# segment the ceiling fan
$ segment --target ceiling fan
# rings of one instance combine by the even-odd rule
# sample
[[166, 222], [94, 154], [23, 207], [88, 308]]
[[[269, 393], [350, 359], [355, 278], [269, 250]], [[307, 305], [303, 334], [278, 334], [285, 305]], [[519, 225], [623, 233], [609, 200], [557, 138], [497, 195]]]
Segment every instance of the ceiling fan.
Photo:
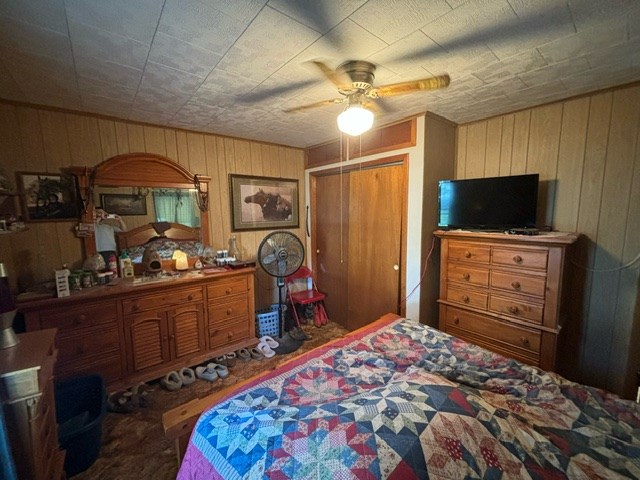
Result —
[[338, 117], [338, 126], [341, 131], [353, 136], [360, 135], [372, 127], [374, 112], [380, 107], [372, 101], [381, 98], [401, 95], [423, 90], [430, 90], [447, 87], [451, 81], [448, 74], [424, 78], [412, 81], [390, 84], [376, 87], [373, 85], [376, 66], [372, 63], [362, 60], [352, 60], [343, 63], [334, 70], [322, 62], [318, 61], [311, 62], [336, 86], [341, 97], [321, 101], [288, 109], [284, 112], [297, 112], [323, 106], [344, 103], [348, 103], [345, 109]]

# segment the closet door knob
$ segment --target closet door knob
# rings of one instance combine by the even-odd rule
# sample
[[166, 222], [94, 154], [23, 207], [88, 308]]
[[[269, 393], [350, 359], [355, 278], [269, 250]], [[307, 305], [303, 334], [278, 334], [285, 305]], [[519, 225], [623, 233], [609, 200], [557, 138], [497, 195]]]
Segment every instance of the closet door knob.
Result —
[[395, 264], [393, 266], [394, 271], [399, 271], [399, 265]]

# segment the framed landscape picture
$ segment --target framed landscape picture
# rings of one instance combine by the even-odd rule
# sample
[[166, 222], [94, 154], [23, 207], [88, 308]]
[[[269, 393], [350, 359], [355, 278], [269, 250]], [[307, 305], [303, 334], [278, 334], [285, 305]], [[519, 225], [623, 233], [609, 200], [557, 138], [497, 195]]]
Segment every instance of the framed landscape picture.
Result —
[[253, 230], [261, 230], [285, 228], [297, 228], [299, 224], [298, 197], [298, 179], [277, 178], [230, 174], [230, 191], [232, 226], [232, 231]]
[[16, 172], [18, 187], [22, 202], [22, 207], [24, 220], [29, 222], [74, 220], [78, 218], [79, 214], [76, 192], [75, 177], [67, 174], [26, 172]]
[[108, 213], [120, 215], [146, 215], [147, 213], [146, 197], [144, 195], [126, 194], [100, 194], [101, 207]]

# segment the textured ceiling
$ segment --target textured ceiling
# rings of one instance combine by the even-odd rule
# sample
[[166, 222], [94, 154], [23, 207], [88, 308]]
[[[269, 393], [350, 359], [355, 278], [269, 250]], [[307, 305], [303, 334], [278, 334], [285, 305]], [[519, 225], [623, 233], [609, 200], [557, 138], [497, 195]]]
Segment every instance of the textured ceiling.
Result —
[[377, 113], [376, 124], [383, 124], [428, 110], [459, 124], [584, 93], [640, 80], [640, 0], [247, 0], [0, 0], [0, 98], [101, 114], [126, 119], [302, 147], [337, 138], [336, 116], [344, 106], [332, 105], [296, 113], [285, 113], [281, 110], [338, 96], [335, 87], [307, 62], [319, 58], [332, 68], [347, 60], [365, 59], [377, 65], [375, 86], [449, 73], [452, 85], [443, 90], [416, 93], [384, 99], [384, 113]]

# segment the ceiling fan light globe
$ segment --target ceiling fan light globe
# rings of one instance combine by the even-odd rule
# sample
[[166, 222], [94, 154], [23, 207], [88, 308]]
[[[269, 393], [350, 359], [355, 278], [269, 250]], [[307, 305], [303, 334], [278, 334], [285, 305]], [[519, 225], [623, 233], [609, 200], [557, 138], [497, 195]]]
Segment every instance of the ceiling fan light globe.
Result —
[[374, 114], [370, 110], [358, 105], [353, 105], [347, 107], [343, 112], [338, 115], [337, 119], [338, 129], [342, 132], [352, 136], [357, 136], [367, 131], [372, 127], [374, 119]]

